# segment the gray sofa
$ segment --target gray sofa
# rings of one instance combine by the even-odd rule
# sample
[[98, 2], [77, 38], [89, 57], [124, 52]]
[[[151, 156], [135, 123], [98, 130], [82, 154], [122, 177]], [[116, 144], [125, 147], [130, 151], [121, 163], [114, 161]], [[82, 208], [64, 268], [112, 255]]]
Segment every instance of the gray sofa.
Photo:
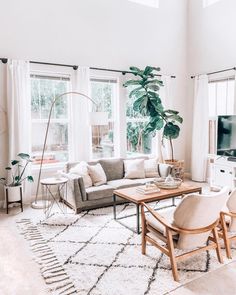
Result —
[[[85, 188], [82, 176], [77, 178], [72, 181], [73, 189], [73, 193], [71, 192], [67, 194], [67, 200], [63, 200], [67, 203], [67, 205], [74, 209], [76, 213], [80, 213], [81, 211], [112, 205], [113, 195], [113, 190], [130, 187], [146, 184], [145, 183], [153, 180], [153, 178], [135, 179], [124, 179], [124, 159], [120, 158], [113, 158], [111, 159], [102, 159], [92, 162], [88, 162], [89, 165], [94, 165], [100, 163], [103, 168], [107, 178], [107, 183], [103, 185]], [[171, 171], [172, 166], [165, 164], [158, 164], [158, 170], [161, 177], [166, 177]], [[77, 162], [67, 163], [65, 171], [68, 173], [72, 167], [79, 163]], [[117, 203], [124, 203], [124, 200], [117, 198]], [[140, 158], [149, 159], [146, 157], [142, 157]]]

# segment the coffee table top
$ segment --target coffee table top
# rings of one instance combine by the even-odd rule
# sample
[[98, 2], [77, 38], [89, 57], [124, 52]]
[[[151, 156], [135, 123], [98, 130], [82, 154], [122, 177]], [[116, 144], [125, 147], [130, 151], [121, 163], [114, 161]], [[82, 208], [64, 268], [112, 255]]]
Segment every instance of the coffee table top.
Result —
[[144, 194], [140, 193], [136, 190], [137, 186], [135, 187], [120, 189], [114, 191], [114, 194], [125, 199], [137, 204], [143, 202], [149, 202], [166, 199], [168, 198], [180, 196], [184, 194], [194, 193], [197, 192], [201, 192], [202, 188], [201, 186], [197, 186], [186, 184], [181, 184], [180, 188], [174, 189], [161, 189], [160, 192], [157, 192], [149, 194]]

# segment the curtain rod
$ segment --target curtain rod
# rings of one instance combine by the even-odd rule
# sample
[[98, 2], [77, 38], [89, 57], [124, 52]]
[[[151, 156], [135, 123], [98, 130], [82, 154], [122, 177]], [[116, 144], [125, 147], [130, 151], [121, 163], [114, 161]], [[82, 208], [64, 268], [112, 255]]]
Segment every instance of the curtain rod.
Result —
[[[57, 63], [39, 62], [35, 61], [30, 61], [30, 63], [37, 64], [47, 65], [58, 66], [69, 67], [74, 69], [75, 70], [79, 69], [77, 65], [59, 64]], [[113, 72], [122, 73], [122, 75], [128, 74], [129, 73], [133, 73], [130, 71], [126, 71], [118, 70], [103, 68], [94, 67], [90, 67], [90, 69], [95, 70], [104, 71]], [[8, 60], [7, 58], [0, 58], [1, 62], [5, 64], [9, 61]], [[172, 75], [171, 78], [175, 78], [177, 77]], [[154, 75], [161, 77], [162, 75], [160, 74], [158, 75]]]
[[[232, 67], [234, 68], [230, 68], [217, 71], [206, 73], [206, 75], [208, 75], [220, 73], [232, 70], [236, 70], [236, 67]], [[195, 78], [195, 77], [199, 75], [194, 75], [196, 76], [191, 76], [191, 79]]]

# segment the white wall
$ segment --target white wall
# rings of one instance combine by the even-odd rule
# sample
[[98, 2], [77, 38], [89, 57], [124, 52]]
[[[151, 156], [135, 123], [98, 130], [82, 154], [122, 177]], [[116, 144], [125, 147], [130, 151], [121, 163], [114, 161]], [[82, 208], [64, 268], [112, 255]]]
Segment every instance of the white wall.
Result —
[[193, 80], [190, 79], [191, 74], [192, 75], [210, 72], [230, 68], [236, 66], [236, 17], [235, 19], [236, 4], [236, 0], [220, 0], [214, 4], [203, 9], [202, 0], [189, 0], [188, 5], [188, 21], [187, 44], [188, 77], [187, 81], [188, 93], [186, 103], [189, 110], [187, 115], [188, 129], [186, 132], [186, 144], [188, 166], [190, 165], [191, 153], [191, 140], [193, 97]]
[[236, 0], [222, 0], [212, 5], [205, 8], [202, 7], [202, 1], [198, 0], [189, 0], [189, 21], [188, 42], [189, 56], [188, 54], [189, 62], [189, 72], [193, 74], [197, 73], [201, 73], [218, 70], [234, 66], [236, 66], [236, 17], [235, 19], [236, 4]]
[[[29, 60], [113, 68], [127, 70], [131, 64], [142, 67], [149, 65], [161, 66], [163, 74], [173, 74], [177, 76], [174, 82], [174, 107], [180, 111], [184, 118], [184, 124], [180, 136], [175, 145], [176, 158], [185, 158], [185, 148], [187, 124], [186, 120], [187, 110], [185, 102], [186, 92], [186, 40], [187, 0], [160, 0], [160, 9], [155, 9], [123, 0], [49, 0], [34, 1], [28, 0], [7, 0], [2, 2], [1, 9], [6, 12], [1, 14], [0, 23], [0, 38], [1, 42], [0, 49], [0, 57]], [[6, 134], [0, 138], [0, 163], [6, 162], [7, 156], [7, 138]], [[0, 93], [1, 97], [0, 104], [5, 104], [4, 95]], [[6, 67], [1, 64], [0, 72]]]

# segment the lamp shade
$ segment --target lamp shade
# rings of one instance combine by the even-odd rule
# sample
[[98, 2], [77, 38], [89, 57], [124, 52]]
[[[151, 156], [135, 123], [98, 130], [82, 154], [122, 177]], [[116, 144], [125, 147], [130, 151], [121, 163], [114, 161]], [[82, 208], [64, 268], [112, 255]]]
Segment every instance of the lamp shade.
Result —
[[89, 121], [90, 125], [91, 125], [95, 126], [93, 125], [99, 126], [104, 125], [108, 125], [108, 113], [106, 112], [90, 112], [89, 117]]

